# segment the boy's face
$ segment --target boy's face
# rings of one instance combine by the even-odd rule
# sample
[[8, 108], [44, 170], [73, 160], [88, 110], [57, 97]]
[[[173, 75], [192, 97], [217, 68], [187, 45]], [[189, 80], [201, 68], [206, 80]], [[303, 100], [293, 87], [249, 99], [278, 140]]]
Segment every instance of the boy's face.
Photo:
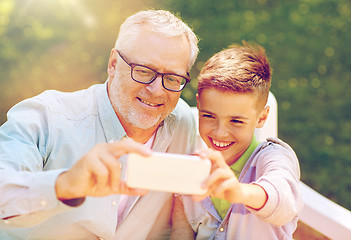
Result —
[[257, 107], [257, 97], [252, 93], [239, 93], [223, 92], [210, 87], [209, 89], [203, 89], [197, 97], [199, 116], [199, 129], [200, 135], [208, 147], [221, 152], [228, 165], [232, 164], [246, 151], [252, 140], [255, 129], [263, 126], [268, 115], [269, 107], [266, 108], [258, 112]]

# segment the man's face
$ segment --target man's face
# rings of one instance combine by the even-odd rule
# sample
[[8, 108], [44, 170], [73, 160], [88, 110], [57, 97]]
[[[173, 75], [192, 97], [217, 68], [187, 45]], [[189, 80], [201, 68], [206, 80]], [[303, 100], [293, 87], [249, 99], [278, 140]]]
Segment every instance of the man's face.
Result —
[[[138, 83], [131, 78], [131, 67], [119, 57], [117, 52], [114, 49], [109, 59], [114, 58], [116, 62], [114, 69], [109, 63], [109, 96], [112, 104], [124, 128], [129, 126], [144, 129], [149, 129], [153, 127], [157, 127], [175, 107], [179, 99], [181, 93], [168, 91], [162, 87], [162, 79], [160, 76], [151, 83], [147, 84]], [[128, 49], [118, 49], [130, 62], [145, 65], [161, 73], [174, 73], [186, 76], [189, 57], [189, 46], [188, 42], [184, 36], [178, 37], [166, 37], [153, 32], [150, 30], [146, 29], [140, 31], [134, 40], [132, 39]]]
[[228, 165], [233, 164], [246, 150], [249, 146], [252, 140], [255, 128], [258, 127], [262, 127], [266, 118], [268, 113], [267, 109], [265, 109], [260, 113], [257, 112], [257, 99], [253, 93], [239, 94], [227, 92], [223, 92], [210, 88], [208, 89], [203, 89], [197, 97], [199, 114], [199, 131], [200, 135], [208, 147], [221, 152]]

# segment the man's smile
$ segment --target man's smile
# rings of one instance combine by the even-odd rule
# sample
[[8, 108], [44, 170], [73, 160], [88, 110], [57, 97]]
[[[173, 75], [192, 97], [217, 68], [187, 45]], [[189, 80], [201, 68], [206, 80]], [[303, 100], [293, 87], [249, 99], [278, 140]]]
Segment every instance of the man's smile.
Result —
[[164, 104], [159, 104], [150, 102], [142, 99], [138, 97], [137, 98], [138, 100], [144, 104], [145, 104], [152, 107], [158, 107]]

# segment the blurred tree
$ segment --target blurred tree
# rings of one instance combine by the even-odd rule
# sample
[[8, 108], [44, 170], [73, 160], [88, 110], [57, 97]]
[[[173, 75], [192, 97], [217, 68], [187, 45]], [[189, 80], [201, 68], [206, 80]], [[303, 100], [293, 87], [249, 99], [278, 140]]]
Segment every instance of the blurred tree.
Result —
[[0, 0], [0, 88], [3, 92], [0, 96], [0, 121], [4, 122], [6, 118], [6, 113], [10, 107], [21, 100], [35, 95], [47, 89], [53, 89], [68, 91], [84, 88], [94, 83], [104, 82], [107, 78], [106, 69], [110, 51], [113, 47], [119, 30], [119, 26], [127, 16], [143, 8], [154, 6], [153, 1], [138, 0], [122, 1], [115, 1], [103, 0], [99, 1], [85, 0], [56, 0], [51, 1], [43, 0], [28, 1], [18, 0]]
[[[351, 187], [351, 159], [350, 155], [351, 131], [350, 111], [351, 103], [351, 50], [348, 46], [351, 36], [350, 28], [351, 20], [351, 3], [347, 0], [310, 0], [288, 1], [261, 0], [231, 1], [194, 0], [190, 1], [164, 0], [165, 7], [176, 12], [180, 12], [183, 18], [192, 25], [202, 41], [200, 42], [201, 52], [193, 72], [195, 77], [206, 60], [215, 53], [225, 48], [232, 43], [237, 43], [243, 40], [256, 42], [265, 47], [273, 68], [272, 91], [278, 100], [279, 112], [279, 137], [286, 141], [295, 149], [300, 160], [302, 175], [302, 180], [321, 193], [347, 208], [351, 209], [350, 191]], [[194, 90], [188, 92], [184, 91], [183, 95], [191, 105], [195, 106]], [[197, 82], [193, 81], [192, 86], [196, 89]]]

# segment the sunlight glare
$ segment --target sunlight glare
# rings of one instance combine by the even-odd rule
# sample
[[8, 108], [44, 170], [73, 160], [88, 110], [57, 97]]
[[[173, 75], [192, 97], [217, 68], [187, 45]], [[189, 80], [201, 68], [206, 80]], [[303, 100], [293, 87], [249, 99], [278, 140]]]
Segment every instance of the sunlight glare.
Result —
[[[84, 4], [84, 0], [57, 0], [53, 1], [49, 1], [52, 3], [49, 4], [53, 4], [53, 2], [57, 5], [65, 10], [67, 13], [78, 16], [81, 20], [84, 25], [89, 28], [94, 28], [96, 25], [96, 19], [94, 15], [86, 8]], [[32, 7], [36, 4], [40, 4], [41, 8], [46, 9], [49, 3], [50, 2], [47, 0], [27, 0], [25, 6], [24, 4], [25, 9], [27, 9]]]

